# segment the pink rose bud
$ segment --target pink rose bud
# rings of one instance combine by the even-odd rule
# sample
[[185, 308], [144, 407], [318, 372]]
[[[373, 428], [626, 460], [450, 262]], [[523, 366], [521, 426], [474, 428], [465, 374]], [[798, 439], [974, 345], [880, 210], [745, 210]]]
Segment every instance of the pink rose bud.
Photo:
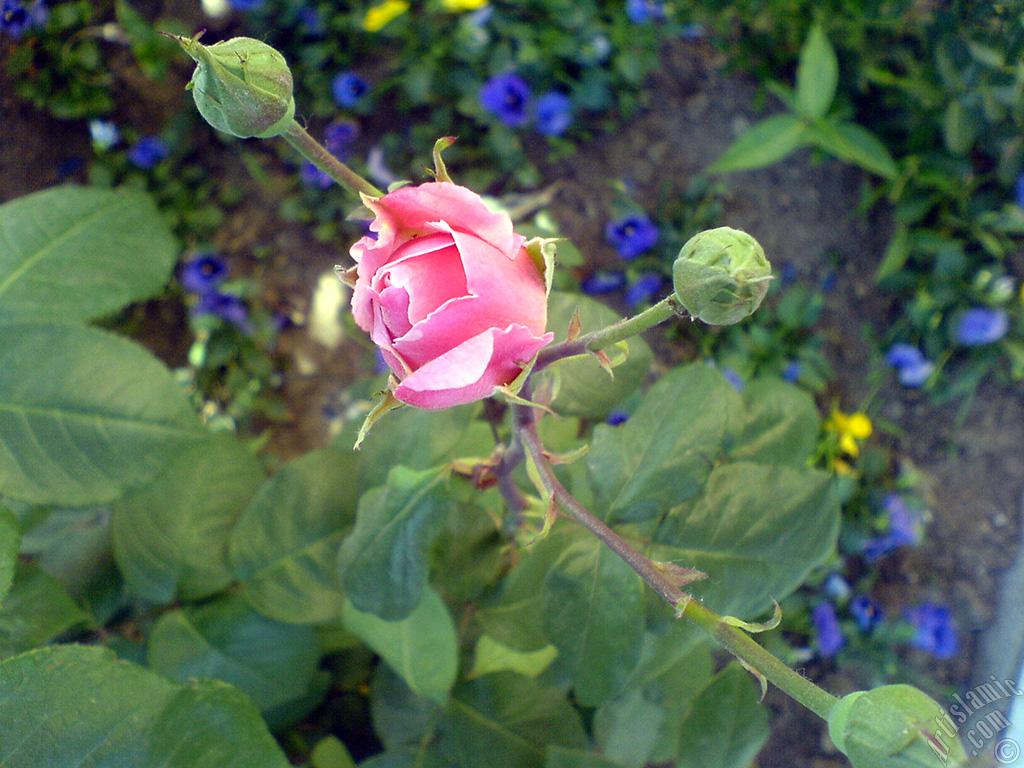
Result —
[[446, 181], [399, 188], [380, 198], [363, 197], [376, 217], [370, 228], [378, 237], [364, 236], [349, 251], [358, 265], [351, 307], [357, 324], [369, 334], [400, 383], [393, 393], [398, 400], [425, 409], [441, 409], [489, 397], [497, 387], [510, 384], [537, 352], [554, 338], [546, 332], [547, 296], [543, 272], [524, 246], [525, 237], [515, 234], [508, 214], [491, 212], [476, 193]]

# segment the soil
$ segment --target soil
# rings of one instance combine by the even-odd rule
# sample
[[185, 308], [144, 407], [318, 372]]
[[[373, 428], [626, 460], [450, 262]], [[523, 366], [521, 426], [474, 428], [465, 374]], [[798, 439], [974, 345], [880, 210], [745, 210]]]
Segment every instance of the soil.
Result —
[[[864, 177], [855, 169], [802, 152], [768, 169], [730, 175], [723, 223], [748, 231], [760, 241], [775, 264], [792, 262], [801, 278], [816, 282], [833, 269], [837, 275], [819, 329], [838, 380], [821, 401], [824, 411], [834, 402], [854, 411], [870, 395], [877, 422], [889, 421], [898, 429], [884, 437], [900, 460], [912, 462], [928, 481], [932, 513], [925, 544], [895, 558], [886, 572], [886, 599], [898, 606], [932, 597], [952, 605], [960, 632], [963, 653], [946, 664], [911, 653], [906, 663], [956, 690], [987, 676], [1014, 660], [980, 649], [983, 632], [995, 622], [998, 579], [1015, 557], [1022, 532], [1018, 504], [1024, 482], [1024, 394], [1020, 386], [984, 385], [960, 429], [953, 429], [958, 404], [935, 406], [925, 394], [902, 388], [889, 376], [875, 392], [878, 352], [864, 337], [864, 326], [882, 329], [894, 318], [895, 301], [874, 288], [871, 276], [887, 240], [889, 224], [884, 210], [864, 215], [859, 208]], [[645, 110], [614, 133], [585, 145], [571, 160], [545, 169], [546, 181], [560, 184], [550, 212], [588, 258], [587, 269], [615, 263], [617, 258], [602, 236], [612, 192], [608, 180], [627, 179], [641, 204], [653, 204], [667, 182], [679, 191], [728, 146], [747, 124], [774, 110], [755, 110], [762, 97], [755, 84], [722, 72], [713, 52], [699, 43], [676, 43], [666, 47], [663, 68], [647, 83]], [[352, 338], [330, 348], [313, 338], [304, 323], [316, 282], [337, 263], [345, 263], [344, 247], [319, 244], [300, 226], [276, 220], [272, 189], [250, 182], [240, 161], [226, 159], [223, 172], [252, 190], [246, 204], [233, 209], [215, 244], [238, 270], [252, 269], [251, 249], [263, 245], [273, 254], [259, 272], [264, 304], [300, 321], [282, 333], [277, 350], [285, 361], [281, 393], [291, 418], [275, 429], [269, 447], [285, 458], [326, 443], [345, 382], [367, 357]], [[82, 123], [57, 122], [13, 98], [8, 83], [0, 79], [0, 203], [65, 180], [85, 180], [66, 160], [89, 155], [88, 128]], [[773, 733], [757, 765], [805, 768], [847, 765], [829, 743], [821, 722], [775, 691], [766, 700], [773, 713]], [[180, 108], [183, 82], [176, 76], [161, 85], [159, 98], [128, 100], [136, 125], [159, 124], [155, 116]], [[851, 673], [817, 663], [806, 672], [838, 695], [854, 689], [861, 682]], [[173, 364], [181, 364], [182, 343], [154, 345]], [[269, 151], [261, 157], [273, 174], [284, 173]], [[126, 77], [120, 81], [127, 94], [138, 93], [138, 83]]]

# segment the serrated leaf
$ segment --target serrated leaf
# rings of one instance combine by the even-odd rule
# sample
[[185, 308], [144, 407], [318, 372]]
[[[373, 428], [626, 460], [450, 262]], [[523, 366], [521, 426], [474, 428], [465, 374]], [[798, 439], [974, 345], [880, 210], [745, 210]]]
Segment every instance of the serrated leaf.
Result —
[[737, 663], [733, 662], [713, 678], [694, 703], [682, 725], [677, 768], [747, 768], [768, 737], [767, 711], [759, 704], [759, 690], [752, 677]]
[[214, 678], [233, 685], [247, 695], [260, 710], [266, 711], [306, 696], [310, 690], [320, 655], [313, 629], [307, 625], [284, 624], [256, 613], [240, 595], [230, 595], [197, 607], [173, 610], [163, 614], [152, 629], [147, 650], [147, 663], [149, 667], [172, 679], [184, 682], [191, 678]]
[[151, 481], [171, 456], [203, 434], [185, 394], [165, 366], [141, 346], [118, 336], [93, 328], [29, 321], [0, 325], [0, 443], [0, 494], [31, 503], [70, 506], [86, 506], [110, 501], [129, 489]]
[[93, 624], [93, 618], [75, 603], [64, 587], [55, 579], [33, 563], [20, 563], [16, 566], [13, 584], [0, 610], [0, 657], [9, 657], [52, 641], [73, 628]]
[[742, 395], [746, 408], [744, 423], [729, 451], [730, 460], [741, 460], [798, 467], [805, 465], [816, 445], [820, 427], [820, 418], [813, 398], [804, 390], [775, 379], [764, 379], [751, 382], [744, 388]]
[[325, 623], [341, 619], [343, 591], [336, 564], [338, 549], [354, 522], [358, 491], [359, 457], [348, 451], [324, 449], [311, 452], [287, 464], [258, 491], [234, 526], [229, 538], [229, 563], [247, 598], [258, 611], [278, 620], [290, 623]]
[[576, 699], [585, 706], [596, 706], [620, 691], [639, 662], [644, 630], [644, 586], [639, 576], [622, 560], [596, 538], [587, 537], [567, 549], [546, 578], [543, 604], [546, 635], [558, 649], [560, 660], [570, 670]]
[[440, 738], [431, 746], [430, 753], [440, 756], [444, 765], [487, 766], [491, 768], [541, 768], [548, 746], [579, 748], [585, 745], [586, 737], [578, 714], [560, 691], [542, 685], [532, 679], [510, 673], [495, 673], [461, 684], [455, 689], [450, 705], [437, 729]]
[[807, 130], [804, 121], [798, 116], [790, 114], [782, 114], [773, 116], [753, 125], [734, 142], [707, 170], [711, 173], [722, 173], [760, 168], [776, 163], [807, 142]]
[[14, 574], [15, 565], [17, 560], [20, 537], [17, 520], [12, 512], [5, 507], [0, 506], [0, 605], [1, 607], [10, 589]]
[[86, 320], [107, 316], [128, 304], [157, 294], [166, 284], [175, 260], [178, 245], [151, 198], [144, 192], [127, 188], [118, 190], [64, 186], [31, 194], [0, 205], [0, 317], [25, 319]]
[[200, 681], [182, 687], [138, 666], [117, 660], [112, 652], [98, 647], [54, 646], [13, 657], [0, 664], [0, 733], [19, 735], [15, 738], [0, 740], [0, 763], [10, 768], [124, 768], [288, 768], [289, 764], [251, 703], [237, 690], [216, 681]]
[[[543, 375], [556, 378], [555, 396], [550, 406], [558, 415], [602, 418], [627, 396], [641, 386], [653, 359], [653, 355], [646, 343], [638, 337], [633, 337], [624, 345], [625, 355], [619, 351], [619, 364], [614, 369], [614, 378], [610, 378], [596, 357], [588, 355], [567, 359], [551, 366]], [[565, 340], [578, 311], [581, 328], [584, 333], [598, 330], [621, 320], [616, 313], [595, 301], [584, 296], [554, 292], [549, 299], [548, 329], [555, 334], [555, 343]]]
[[640, 521], [661, 515], [697, 494], [711, 471], [729, 431], [742, 414], [741, 397], [721, 374], [708, 366], [698, 364], [676, 369], [659, 380], [646, 394], [637, 410], [627, 422], [617, 427], [596, 426], [587, 464], [597, 500], [594, 511], [608, 522]]
[[445, 702], [456, 677], [458, 665], [458, 652], [455, 626], [444, 603], [434, 590], [428, 588], [423, 594], [421, 601], [407, 617], [400, 621], [386, 621], [371, 613], [358, 611], [347, 599], [344, 604], [343, 619], [345, 627], [378, 653], [416, 694], [441, 704]]
[[817, 470], [741, 462], [720, 465], [712, 472], [699, 499], [663, 520], [654, 542], [671, 547], [667, 552], [655, 547], [649, 555], [704, 570], [710, 578], [690, 585], [692, 594], [723, 615], [751, 618], [770, 606], [772, 599], [780, 600], [800, 584], [812, 568], [824, 561], [834, 549], [839, 523], [838, 506], [830, 476]]
[[219, 435], [203, 441], [173, 457], [163, 472], [152, 482], [115, 503], [113, 520], [114, 546], [118, 564], [133, 593], [151, 602], [164, 605], [178, 598], [191, 601], [203, 599], [229, 586], [234, 579], [227, 562], [227, 543], [232, 526], [263, 482], [265, 477], [259, 462], [249, 449], [233, 436]]
[[816, 24], [811, 27], [807, 38], [801, 50], [797, 69], [795, 102], [797, 110], [804, 117], [814, 121], [825, 116], [835, 97], [839, 77], [839, 68], [836, 53], [820, 25]]
[[419, 472], [399, 466], [389, 472], [385, 484], [364, 494], [359, 502], [355, 526], [342, 545], [338, 557], [338, 568], [347, 597], [360, 612], [370, 612], [387, 621], [396, 621], [406, 618], [421, 601], [428, 578], [428, 550], [443, 528], [449, 505], [446, 471], [430, 470]]
[[827, 123], [819, 123], [809, 128], [808, 141], [846, 162], [857, 165], [866, 170], [890, 180], [898, 177], [899, 169], [885, 145], [873, 134], [857, 124], [845, 122], [835, 124]]

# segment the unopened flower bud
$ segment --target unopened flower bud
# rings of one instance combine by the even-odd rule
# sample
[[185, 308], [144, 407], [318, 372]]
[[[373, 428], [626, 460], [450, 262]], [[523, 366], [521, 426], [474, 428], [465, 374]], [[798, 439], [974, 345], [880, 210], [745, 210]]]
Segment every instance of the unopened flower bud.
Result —
[[726, 226], [701, 232], [691, 238], [682, 248], [673, 266], [674, 289], [677, 300], [692, 316], [710, 325], [727, 325], [736, 323], [753, 313], [765, 297], [771, 277], [771, 267], [760, 244], [746, 233]]
[[217, 129], [241, 138], [267, 138], [282, 134], [291, 123], [295, 110], [292, 75], [282, 54], [263, 42], [245, 37], [238, 37], [208, 46], [198, 43], [198, 35], [192, 38], [176, 37], [180, 45], [198, 64], [187, 88], [191, 90], [198, 110], [210, 125]]

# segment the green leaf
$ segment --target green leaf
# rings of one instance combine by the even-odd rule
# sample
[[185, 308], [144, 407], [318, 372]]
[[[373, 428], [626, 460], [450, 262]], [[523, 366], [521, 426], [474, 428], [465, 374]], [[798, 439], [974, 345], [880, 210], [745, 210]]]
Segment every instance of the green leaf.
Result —
[[5, 507], [0, 506], [0, 606], [8, 594], [13, 580], [15, 565], [17, 561], [19, 542], [20, 538], [17, 520], [12, 512]]
[[57, 646], [22, 654], [0, 664], [0, 733], [18, 735], [0, 742], [0, 763], [11, 768], [183, 768], [288, 768], [288, 762], [250, 702], [234, 688], [215, 681], [201, 681], [182, 687], [136, 665], [118, 661], [112, 652], [98, 647]]
[[658, 381], [646, 394], [640, 406], [626, 423], [617, 427], [602, 425], [596, 427], [587, 462], [597, 501], [595, 512], [608, 522], [640, 521], [661, 515], [698, 493], [711, 471], [727, 434], [742, 416], [741, 397], [721, 374], [708, 366], [696, 364], [674, 370]]
[[314, 747], [310, 755], [310, 761], [312, 768], [356, 768], [356, 764], [342, 741], [333, 735], [328, 735], [320, 740]]
[[843, 161], [857, 165], [866, 170], [890, 180], [895, 179], [899, 173], [899, 169], [885, 145], [873, 134], [857, 124], [846, 122], [834, 124], [821, 122], [814, 125], [809, 130], [808, 141]]
[[545, 634], [558, 649], [560, 659], [570, 671], [577, 700], [585, 706], [595, 706], [610, 698], [622, 689], [639, 661], [644, 628], [644, 585], [639, 576], [620, 558], [594, 537], [587, 537], [566, 550], [546, 579], [544, 598]]
[[341, 620], [343, 592], [336, 564], [338, 549], [354, 521], [358, 492], [359, 459], [351, 452], [331, 448], [311, 452], [287, 464], [260, 489], [236, 523], [229, 537], [229, 562], [237, 579], [242, 582], [244, 595], [258, 611], [278, 620], [290, 623], [325, 623]]
[[821, 119], [827, 113], [835, 97], [839, 76], [838, 60], [834, 50], [820, 25], [816, 24], [811, 27], [808, 37], [801, 50], [796, 77], [796, 108], [800, 115], [811, 120]]
[[770, 117], [754, 125], [738, 138], [707, 170], [712, 173], [721, 173], [759, 168], [776, 163], [807, 142], [807, 128], [801, 117], [790, 114], [783, 114]]
[[968, 153], [973, 145], [977, 136], [978, 128], [971, 116], [959, 99], [953, 99], [948, 105], [943, 118], [943, 136], [946, 147], [953, 155], [964, 155]]
[[874, 276], [875, 283], [879, 283], [893, 276], [903, 269], [911, 253], [911, 236], [909, 230], [906, 226], [897, 226], [895, 233], [890, 240], [886, 250]]
[[6, 600], [0, 608], [0, 657], [8, 657], [48, 643], [73, 628], [94, 623], [92, 617], [78, 606], [60, 583], [33, 563], [19, 563], [16, 568], [14, 582]]
[[713, 678], [694, 703], [682, 725], [679, 742], [680, 746], [677, 768], [747, 768], [768, 737], [767, 714], [759, 702], [760, 691], [752, 676], [734, 661]]
[[557, 649], [551, 644], [535, 651], [522, 652], [501, 643], [488, 635], [480, 635], [474, 651], [474, 663], [468, 677], [479, 677], [493, 672], [510, 671], [530, 677], [536, 677], [548, 667], [558, 654]]
[[438, 702], [417, 695], [388, 664], [378, 664], [373, 671], [373, 676], [370, 687], [370, 705], [374, 731], [388, 752], [402, 752], [419, 749], [430, 740], [430, 733], [439, 719], [441, 708]]
[[345, 540], [338, 555], [338, 567], [347, 597], [360, 612], [370, 612], [387, 621], [397, 621], [406, 618], [421, 601], [428, 578], [428, 550], [441, 531], [450, 505], [447, 488], [448, 471], [441, 470], [414, 471], [398, 465], [389, 471], [385, 485], [371, 490], [360, 499], [355, 527]]
[[547, 750], [544, 768], [625, 768], [625, 764], [615, 761], [597, 753], [574, 749], [569, 749], [553, 746]]
[[184, 682], [191, 678], [210, 677], [231, 684], [250, 697], [258, 708], [263, 711], [300, 699], [309, 693], [320, 657], [314, 630], [308, 625], [284, 624], [256, 613], [239, 595], [230, 595], [197, 607], [173, 610], [163, 614], [154, 626], [149, 640], [147, 662], [149, 667], [172, 679]]
[[728, 452], [732, 461], [746, 460], [764, 464], [776, 464], [797, 467], [805, 465], [816, 445], [820, 428], [820, 420], [814, 400], [806, 391], [776, 379], [763, 379], [751, 382], [745, 387], [742, 394], [746, 407], [745, 423]]
[[218, 435], [180, 452], [154, 481], [115, 503], [113, 522], [115, 554], [120, 568], [133, 593], [151, 602], [165, 605], [178, 598], [188, 601], [200, 600], [226, 588], [235, 579], [227, 564], [227, 542], [232, 526], [265, 478], [259, 462], [249, 449], [233, 436]]
[[381, 656], [416, 694], [442, 704], [446, 701], [449, 692], [456, 678], [458, 663], [458, 652], [455, 626], [444, 603], [434, 590], [427, 588], [421, 601], [407, 617], [400, 621], [386, 621], [371, 613], [358, 611], [347, 599], [344, 606], [343, 619], [346, 629], [356, 635]]
[[[614, 377], [610, 377], [593, 355], [585, 355], [567, 359], [550, 367], [543, 375], [554, 378], [553, 384], [556, 395], [550, 406], [558, 415], [602, 418], [627, 396], [641, 386], [653, 359], [653, 355], [648, 345], [637, 335], [628, 341], [626, 347], [626, 360], [613, 369]], [[556, 343], [565, 340], [573, 313], [578, 309], [583, 333], [598, 330], [622, 320], [615, 312], [593, 300], [581, 295], [553, 292], [549, 299], [548, 329], [554, 333]], [[616, 350], [607, 350], [612, 356]]]
[[839, 525], [838, 506], [829, 475], [815, 470], [741, 462], [721, 465], [714, 469], [700, 498], [664, 519], [654, 541], [671, 547], [665, 552], [656, 547], [648, 555], [706, 572], [709, 579], [690, 585], [690, 592], [721, 614], [752, 618], [770, 605], [772, 599], [781, 599], [802, 583], [811, 569], [825, 560], [834, 548]]
[[113, 313], [129, 303], [155, 295], [165, 286], [176, 258], [178, 245], [151, 198], [144, 192], [131, 189], [112, 190], [66, 186], [30, 194], [0, 206], [0, 317], [70, 321], [94, 319]]
[[585, 745], [586, 737], [578, 714], [560, 691], [542, 685], [532, 679], [508, 673], [496, 673], [462, 684], [455, 689], [451, 703], [437, 730], [439, 737], [429, 751], [442, 757], [444, 766], [486, 766], [490, 768], [542, 768], [548, 746], [579, 748]]
[[199, 424], [182, 389], [162, 363], [136, 343], [98, 329], [39, 322], [0, 324], [0, 437], [0, 494], [35, 504], [86, 506], [110, 501], [128, 489], [147, 483], [163, 468], [168, 458], [201, 435]]

